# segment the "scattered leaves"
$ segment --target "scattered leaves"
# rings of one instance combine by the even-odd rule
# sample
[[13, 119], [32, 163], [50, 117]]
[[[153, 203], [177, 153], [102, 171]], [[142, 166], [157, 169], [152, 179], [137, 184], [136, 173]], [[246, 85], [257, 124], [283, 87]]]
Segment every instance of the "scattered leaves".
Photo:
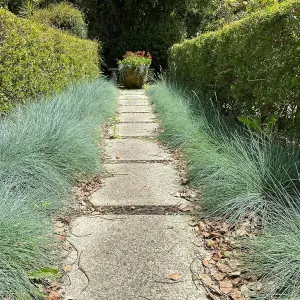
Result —
[[201, 236], [204, 240], [204, 244], [208, 251], [207, 255], [203, 258], [202, 263], [205, 273], [199, 275], [199, 278], [204, 286], [210, 299], [235, 300], [243, 300], [250, 299], [251, 293], [256, 287], [256, 280], [254, 277], [248, 278], [246, 275], [247, 270], [242, 267], [238, 261], [238, 256], [241, 250], [238, 243], [240, 237], [247, 237], [258, 233], [256, 225], [247, 220], [235, 227], [221, 220], [213, 220], [202, 220], [194, 224], [195, 232]]

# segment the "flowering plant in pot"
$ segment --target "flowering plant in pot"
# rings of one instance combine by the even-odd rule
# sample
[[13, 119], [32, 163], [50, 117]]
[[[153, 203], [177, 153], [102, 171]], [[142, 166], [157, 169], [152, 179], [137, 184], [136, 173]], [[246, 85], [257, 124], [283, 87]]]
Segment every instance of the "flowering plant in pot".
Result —
[[132, 52], [130, 51], [125, 53], [122, 60], [118, 60], [119, 76], [121, 82], [126, 88], [131, 89], [138, 88], [142, 88], [146, 80], [148, 73], [148, 71], [152, 61], [152, 58], [149, 52], [142, 51]]

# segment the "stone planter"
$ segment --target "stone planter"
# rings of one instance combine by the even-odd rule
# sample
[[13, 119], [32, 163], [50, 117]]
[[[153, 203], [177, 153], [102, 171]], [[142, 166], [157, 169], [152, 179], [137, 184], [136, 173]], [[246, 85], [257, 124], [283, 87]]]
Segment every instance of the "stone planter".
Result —
[[148, 73], [148, 69], [143, 70], [142, 72], [134, 69], [124, 68], [126, 69], [121, 70], [119, 75], [120, 77], [120, 82], [128, 89], [141, 89], [143, 86], [147, 78]]

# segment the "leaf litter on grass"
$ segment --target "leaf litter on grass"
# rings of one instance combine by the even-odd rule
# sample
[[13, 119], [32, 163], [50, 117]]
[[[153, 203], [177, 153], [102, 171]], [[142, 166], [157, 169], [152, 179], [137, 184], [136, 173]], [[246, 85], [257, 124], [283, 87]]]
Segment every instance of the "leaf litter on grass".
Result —
[[261, 285], [257, 282], [258, 278], [249, 275], [248, 270], [240, 261], [239, 257], [241, 253], [246, 251], [239, 242], [241, 239], [259, 234], [259, 229], [254, 223], [247, 219], [235, 226], [232, 225], [220, 219], [204, 219], [194, 224], [195, 231], [203, 238], [205, 247], [208, 251], [205, 257], [203, 257], [202, 264], [204, 268], [204, 273], [198, 275], [200, 280], [205, 288], [208, 296], [214, 300], [220, 299], [225, 300], [244, 300], [249, 299], [260, 291]]

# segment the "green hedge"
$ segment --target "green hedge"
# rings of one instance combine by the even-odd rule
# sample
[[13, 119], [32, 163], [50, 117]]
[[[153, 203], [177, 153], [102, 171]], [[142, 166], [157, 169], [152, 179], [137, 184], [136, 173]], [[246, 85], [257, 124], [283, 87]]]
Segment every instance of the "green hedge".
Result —
[[283, 3], [272, 6], [262, 11], [255, 13], [245, 19], [230, 24], [215, 32], [209, 32], [198, 37], [173, 46], [170, 51], [170, 75], [171, 79], [189, 86], [203, 97], [218, 99], [222, 109], [243, 121], [247, 119], [243, 115], [255, 121], [257, 125], [265, 125], [276, 124], [278, 128], [296, 132], [300, 125], [300, 20], [300, 1], [288, 0]]
[[85, 22], [85, 18], [82, 12], [71, 4], [62, 2], [64, 3], [52, 4], [45, 8], [36, 10], [31, 17], [31, 19], [39, 22], [43, 24], [55, 27], [59, 29], [64, 30], [78, 37], [83, 38], [87, 38], [87, 25]]
[[80, 79], [87, 78], [95, 78], [99, 76], [99, 58], [98, 56], [99, 48], [96, 42], [80, 39], [56, 29], [21, 18], [20, 18], [4, 9], [0, 9], [0, 112], [7, 111], [14, 105], [18, 103], [22, 103], [27, 99], [32, 99], [44, 94], [48, 94], [61, 90], [67, 85]]

